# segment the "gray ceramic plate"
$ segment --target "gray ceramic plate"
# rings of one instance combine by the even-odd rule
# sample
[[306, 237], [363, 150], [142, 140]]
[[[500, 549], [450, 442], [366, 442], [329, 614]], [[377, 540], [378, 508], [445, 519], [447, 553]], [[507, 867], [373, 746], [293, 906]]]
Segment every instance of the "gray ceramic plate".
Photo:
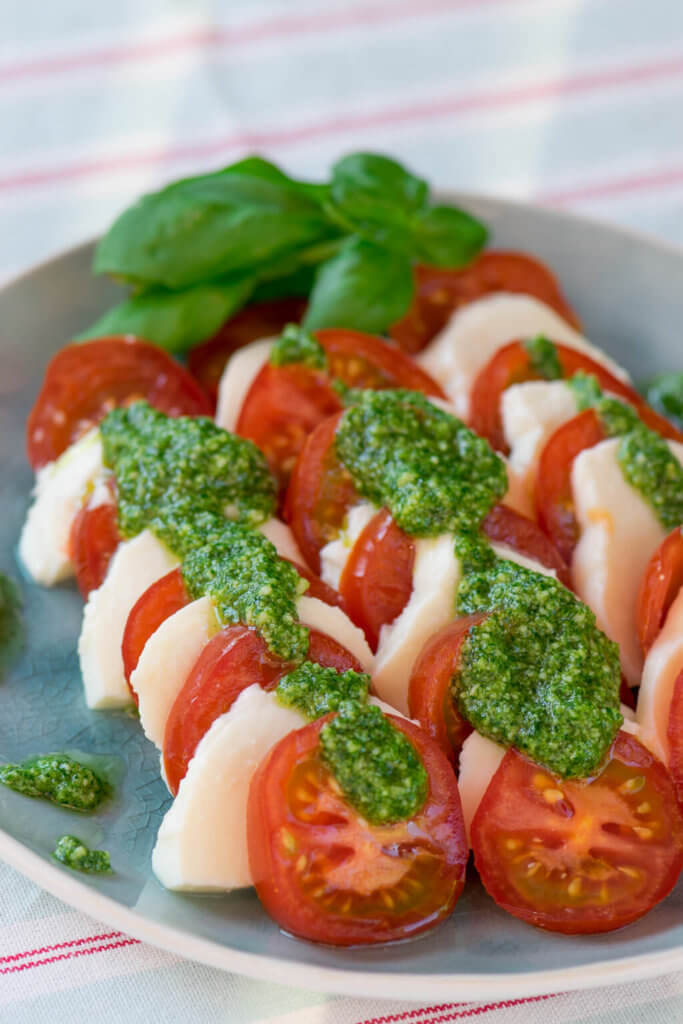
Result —
[[[82, 604], [72, 584], [46, 591], [22, 581], [28, 635], [26, 650], [0, 686], [0, 760], [15, 760], [37, 752], [73, 749], [117, 756], [123, 777], [116, 802], [94, 818], [80, 818], [0, 790], [0, 856], [65, 901], [139, 938], [209, 964], [282, 983], [328, 991], [427, 1000], [508, 997], [631, 980], [683, 966], [683, 885], [648, 917], [619, 933], [588, 937], [560, 937], [537, 931], [500, 912], [473, 881], [450, 920], [427, 938], [397, 947], [354, 951], [320, 948], [284, 937], [262, 911], [252, 891], [220, 897], [195, 897], [165, 892], [151, 874], [150, 856], [159, 822], [170, 800], [158, 775], [158, 758], [134, 720], [124, 714], [88, 712], [83, 702], [76, 651]], [[475, 197], [453, 197], [492, 226], [495, 245], [524, 248], [554, 267], [568, 296], [584, 320], [588, 335], [622, 361], [637, 379], [665, 369], [682, 369], [683, 253], [601, 224], [521, 205]], [[33, 478], [24, 458], [24, 424], [49, 357], [116, 297], [113, 284], [90, 276], [91, 247], [85, 245], [42, 266], [0, 291], [0, 567], [17, 576], [15, 549]], [[107, 846], [116, 872], [110, 879], [82, 879], [49, 859], [56, 837], [72, 830], [91, 843]]]

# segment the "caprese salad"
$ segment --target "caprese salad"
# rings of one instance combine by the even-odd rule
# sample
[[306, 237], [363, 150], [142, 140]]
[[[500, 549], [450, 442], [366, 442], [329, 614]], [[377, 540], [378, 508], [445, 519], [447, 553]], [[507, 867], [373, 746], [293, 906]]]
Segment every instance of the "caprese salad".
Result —
[[[99, 247], [98, 266], [131, 280], [138, 291], [105, 322], [127, 330], [68, 345], [53, 358], [27, 424], [28, 456], [37, 478], [18, 551], [28, 574], [46, 587], [73, 575], [86, 602], [78, 647], [86, 702], [94, 711], [137, 705], [141, 727], [160, 753], [162, 775], [174, 799], [159, 830], [151, 864], [160, 883], [173, 890], [223, 892], [253, 884], [267, 912], [289, 934], [338, 946], [386, 942], [416, 936], [448, 917], [463, 890], [470, 849], [482, 884], [500, 908], [533, 925], [567, 934], [607, 931], [637, 920], [670, 892], [683, 866], [683, 434], [639, 395], [624, 370], [585, 338], [551, 271], [527, 254], [482, 249], [487, 232], [459, 210], [430, 203], [426, 185], [386, 158], [359, 154], [337, 164], [329, 186], [295, 182], [256, 157], [218, 174], [178, 183], [126, 212]], [[236, 314], [191, 352], [185, 368], [159, 346], [180, 347], [180, 309], [209, 299], [207, 288], [229, 293]], [[242, 236], [258, 202], [267, 203], [276, 251], [287, 272]], [[146, 341], [135, 335], [152, 308], [160, 323]], [[195, 202], [196, 218], [178, 227], [172, 213]], [[65, 760], [42, 773], [47, 794], [51, 770], [64, 787]], [[211, 326], [182, 333], [185, 348]]]

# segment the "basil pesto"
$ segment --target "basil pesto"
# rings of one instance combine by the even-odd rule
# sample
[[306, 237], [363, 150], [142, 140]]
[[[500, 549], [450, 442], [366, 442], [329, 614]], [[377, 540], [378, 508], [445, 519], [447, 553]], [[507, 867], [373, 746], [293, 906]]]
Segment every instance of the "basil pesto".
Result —
[[379, 707], [357, 702], [350, 702], [342, 706], [334, 718], [323, 726], [320, 733], [321, 756], [331, 771], [348, 801], [371, 824], [385, 824], [411, 818], [422, 809], [428, 793], [428, 776], [421, 759], [410, 741], [383, 714]]
[[49, 754], [30, 759], [17, 764], [0, 765], [0, 783], [24, 795], [34, 798], [42, 798], [76, 811], [87, 812], [95, 810], [112, 793], [109, 784], [90, 767], [64, 754]]
[[4, 573], [0, 571], [0, 675], [21, 648], [24, 640], [24, 630], [22, 614], [22, 602], [20, 592], [16, 583]]
[[270, 354], [270, 361], [272, 365], [278, 366], [294, 363], [303, 364], [314, 369], [325, 369], [327, 365], [327, 357], [324, 349], [311, 333], [295, 324], [289, 324], [284, 329], [280, 336], [275, 342]]
[[224, 431], [207, 418], [169, 417], [141, 401], [112, 411], [100, 424], [105, 462], [116, 478], [118, 526], [122, 535], [130, 539], [148, 527], [180, 557], [190, 550], [203, 538], [197, 526], [203, 515], [226, 518], [251, 525], [258, 524], [270, 516], [275, 508], [276, 486], [263, 455], [253, 443]]
[[299, 711], [311, 721], [340, 708], [342, 704], [350, 701], [363, 702], [367, 699], [370, 683], [370, 676], [352, 671], [339, 672], [333, 668], [306, 661], [279, 681], [276, 691], [277, 697], [281, 704]]
[[212, 529], [205, 524], [203, 530], [204, 540], [198, 540], [197, 546], [186, 554], [181, 565], [182, 576], [192, 599], [207, 595], [213, 600], [220, 620], [223, 624], [242, 623], [257, 629], [272, 652], [286, 660], [300, 661], [306, 656], [309, 640], [308, 628], [297, 621], [296, 600], [306, 589], [308, 583], [300, 577], [293, 565], [279, 556], [274, 545], [259, 532], [239, 523], [220, 521]]
[[529, 357], [532, 367], [544, 380], [555, 380], [563, 378], [563, 372], [555, 344], [541, 334], [522, 343]]
[[64, 835], [58, 840], [53, 855], [59, 862], [72, 869], [87, 873], [111, 873], [111, 868], [109, 852], [102, 850], [91, 850], [79, 839], [71, 835]]
[[369, 391], [353, 392], [354, 403], [343, 414], [336, 435], [336, 449], [339, 458], [351, 475], [359, 492], [379, 506], [388, 507], [399, 526], [413, 536], [431, 536], [476, 527], [508, 489], [505, 463], [493, 451], [487, 441], [477, 436], [455, 417], [438, 408], [417, 392], [402, 390]]
[[593, 612], [555, 579], [530, 570], [506, 560], [499, 560], [491, 567], [467, 573], [459, 585], [456, 610], [462, 615], [486, 611], [486, 619], [471, 630], [463, 646], [460, 664], [452, 683], [453, 698], [460, 712], [480, 733], [506, 746], [514, 746], [562, 777], [586, 777], [597, 771], [622, 722], [619, 706], [620, 668], [618, 647], [597, 628]]

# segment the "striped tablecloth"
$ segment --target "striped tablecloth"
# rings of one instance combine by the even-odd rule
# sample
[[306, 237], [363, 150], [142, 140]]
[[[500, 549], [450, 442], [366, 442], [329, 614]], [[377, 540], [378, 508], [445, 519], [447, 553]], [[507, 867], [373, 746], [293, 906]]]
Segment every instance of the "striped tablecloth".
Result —
[[[173, 177], [217, 166], [256, 149], [301, 175], [322, 175], [336, 155], [368, 147], [393, 153], [437, 184], [534, 199], [607, 217], [678, 241], [683, 235], [683, 3], [679, 0], [328, 0], [232, 0], [119, 0], [114, 4], [69, 0], [0, 0], [0, 281], [103, 228], [134, 196]], [[70, 1021], [228, 1021], [232, 1024], [434, 1024], [475, 1018], [503, 1023], [580, 1022], [663, 1024], [683, 1020], [683, 974], [612, 989], [491, 1004], [453, 1004], [423, 1008], [326, 996], [254, 982], [191, 963], [146, 946], [74, 911], [0, 864], [0, 1019], [19, 1024]]]

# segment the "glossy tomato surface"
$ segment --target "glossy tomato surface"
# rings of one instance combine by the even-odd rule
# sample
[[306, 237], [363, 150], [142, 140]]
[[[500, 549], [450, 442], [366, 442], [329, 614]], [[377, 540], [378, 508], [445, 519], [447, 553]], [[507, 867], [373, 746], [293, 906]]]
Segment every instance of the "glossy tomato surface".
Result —
[[[169, 789], [175, 795], [199, 742], [217, 718], [228, 711], [241, 692], [256, 683], [266, 690], [274, 688], [281, 677], [294, 667], [271, 653], [263, 639], [255, 630], [242, 625], [226, 626], [206, 644], [172, 706], [166, 724], [163, 745], [164, 766]], [[342, 671], [350, 669], [360, 672], [362, 668], [355, 657], [333, 638], [311, 629], [308, 656], [309, 660]]]
[[683, 586], [683, 527], [676, 527], [665, 539], [649, 561], [639, 591], [637, 615], [639, 637], [644, 656], [655, 641], [664, 623], [669, 610]]
[[619, 732], [605, 766], [598, 776], [588, 781], [562, 781], [513, 750], [507, 752], [487, 789], [472, 822], [471, 837], [476, 867], [489, 894], [503, 909], [529, 923], [545, 929], [571, 934], [602, 932], [621, 927], [641, 917], [672, 890], [683, 865], [683, 822], [669, 772], [633, 735]]
[[391, 328], [390, 334], [406, 352], [417, 353], [442, 329], [457, 309], [486, 295], [498, 292], [529, 294], [552, 308], [571, 325], [580, 329], [578, 318], [564, 298], [554, 275], [543, 263], [524, 253], [515, 251], [489, 250], [484, 252], [467, 267], [458, 270], [419, 266], [416, 271], [416, 293], [412, 304], [405, 317]]
[[140, 597], [129, 612], [122, 639], [122, 654], [125, 678], [137, 705], [137, 695], [131, 684], [131, 674], [135, 669], [147, 641], [165, 620], [188, 604], [191, 599], [186, 589], [180, 568], [175, 568], [153, 583]]
[[429, 778], [429, 792], [423, 808], [410, 820], [381, 826], [368, 824], [346, 801], [320, 755], [319, 733], [325, 718], [287, 735], [269, 752], [252, 779], [248, 801], [247, 824], [250, 866], [258, 895], [268, 912], [285, 931], [305, 939], [342, 946], [388, 942], [415, 936], [449, 916], [463, 887], [468, 852], [457, 784], [450, 765], [433, 740], [407, 720], [389, 716], [393, 724], [404, 733], [421, 757]]
[[96, 506], [84, 505], [74, 518], [70, 533], [69, 543], [71, 560], [74, 566], [78, 588], [84, 599], [88, 598], [89, 593], [103, 583], [111, 560], [122, 539], [117, 524], [116, 505], [111, 501]]
[[58, 352], [48, 364], [41, 389], [27, 421], [26, 434], [28, 460], [34, 469], [54, 460], [70, 445], [114, 408], [137, 399], [145, 399], [154, 407], [169, 415], [210, 416], [212, 412], [209, 400], [192, 376], [160, 348], [129, 336], [115, 336], [69, 345]]

